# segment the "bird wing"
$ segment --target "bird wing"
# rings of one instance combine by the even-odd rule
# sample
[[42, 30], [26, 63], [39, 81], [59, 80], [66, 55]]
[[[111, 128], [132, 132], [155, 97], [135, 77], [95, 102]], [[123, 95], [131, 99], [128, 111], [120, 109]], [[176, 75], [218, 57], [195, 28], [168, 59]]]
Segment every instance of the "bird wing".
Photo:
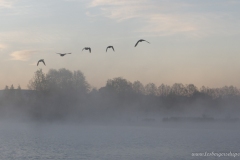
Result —
[[107, 47], [106, 49], [106, 53], [107, 51], [109, 47]]
[[38, 60], [37, 67], [39, 63], [39, 62]]
[[151, 43], [145, 40], [142, 40], [148, 43]]
[[112, 50], [115, 51], [113, 46], [110, 48], [114, 49]]
[[90, 54], [91, 52], [91, 48], [89, 48]]
[[135, 48], [137, 46], [140, 41], [141, 40], [137, 41], [137, 43], [135, 44]]
[[47, 65], [45, 63], [43, 59], [42, 61], [45, 66]]

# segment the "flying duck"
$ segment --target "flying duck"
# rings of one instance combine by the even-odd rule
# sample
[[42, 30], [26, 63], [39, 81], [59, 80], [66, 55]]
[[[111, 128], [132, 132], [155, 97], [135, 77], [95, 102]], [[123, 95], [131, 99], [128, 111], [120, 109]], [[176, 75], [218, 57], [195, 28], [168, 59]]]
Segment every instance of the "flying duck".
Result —
[[89, 50], [90, 54], [91, 52], [91, 48], [90, 47], [86, 47], [82, 49], [82, 51], [85, 50]]
[[46, 67], [44, 60], [45, 59], [40, 59], [37, 64], [38, 67], [39, 62], [42, 62]]
[[144, 41], [148, 43], [151, 43], [145, 40], [141, 39], [140, 40], [139, 39], [135, 45], [135, 48], [137, 46], [139, 42], [143, 42]]
[[106, 53], [108, 49], [108, 48], [112, 48], [113, 50], [114, 51], [115, 51], [113, 46], [108, 46], [106, 49]]

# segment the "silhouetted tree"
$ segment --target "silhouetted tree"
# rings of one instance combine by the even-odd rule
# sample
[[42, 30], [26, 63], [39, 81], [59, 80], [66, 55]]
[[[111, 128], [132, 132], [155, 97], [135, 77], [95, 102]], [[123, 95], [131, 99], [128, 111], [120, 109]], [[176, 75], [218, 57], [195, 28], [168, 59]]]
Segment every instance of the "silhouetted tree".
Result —
[[145, 89], [143, 85], [140, 81], [135, 81], [134, 83], [133, 81], [132, 87], [134, 92], [138, 94], [144, 94], [145, 93]]
[[187, 84], [189, 85], [186, 85], [185, 89], [186, 87], [186, 96], [190, 97], [191, 96], [197, 92], [199, 92], [196, 86], [192, 84]]
[[15, 91], [15, 101], [16, 105], [22, 106], [23, 104], [24, 106], [25, 101], [23, 95], [22, 90], [19, 84], [18, 87]]
[[6, 84], [3, 94], [4, 98], [7, 98], [9, 95], [9, 88]]
[[40, 69], [36, 71], [33, 78], [29, 81], [28, 88], [32, 90], [41, 91], [46, 91], [47, 89], [47, 85], [46, 76], [43, 72], [42, 69]]
[[116, 78], [115, 78], [111, 80], [111, 79], [107, 81], [106, 88], [110, 90], [114, 91], [118, 93], [124, 93], [131, 92], [132, 90], [132, 86], [131, 82], [128, 82], [127, 80], [120, 77]]
[[164, 96], [165, 97], [169, 95], [171, 91], [171, 87], [167, 85], [163, 84], [161, 84], [158, 88], [158, 95], [160, 96]]
[[148, 95], [155, 95], [153, 96], [157, 95], [157, 88], [155, 84], [153, 83], [148, 83], [145, 87], [145, 94]]
[[32, 97], [37, 100], [32, 101], [36, 111], [39, 112], [35, 114], [39, 116], [45, 112], [49, 113], [48, 117], [62, 118], [67, 115], [71, 112], [78, 112], [81, 105], [81, 108], [86, 101], [87, 94], [90, 90], [90, 86], [87, 82], [84, 75], [81, 71], [76, 71], [72, 72], [64, 68], [58, 70], [50, 69], [48, 73], [44, 74], [41, 69], [35, 72], [34, 76], [29, 83], [28, 87], [33, 90], [37, 91], [37, 97]]
[[[63, 68], [61, 69], [50, 69], [46, 74], [40, 69], [35, 72], [33, 77], [29, 82], [28, 87], [31, 91], [22, 91], [20, 85], [15, 89], [13, 85], [5, 87], [0, 102], [1, 109], [0, 114], [4, 116], [4, 110], [12, 110], [16, 111], [17, 108], [28, 113], [34, 118], [38, 119], [57, 120], [61, 120], [65, 118], [69, 115], [79, 118], [91, 116], [94, 117], [110, 117], [114, 118], [121, 115], [121, 113], [131, 113], [139, 111], [145, 115], [149, 113], [159, 113], [163, 114], [168, 113], [182, 113], [190, 111], [198, 111], [200, 116], [206, 113], [214, 113], [223, 111], [227, 111], [233, 113], [239, 113], [240, 95], [240, 90], [233, 86], [226, 86], [219, 88], [211, 88], [203, 86], [199, 89], [193, 84], [188, 84], [184, 85], [180, 83], [176, 83], [171, 86], [162, 83], [158, 88], [154, 83], [149, 83], [145, 86], [139, 81], [135, 81], [132, 83], [126, 79], [119, 77], [111, 79], [108, 79], [105, 86], [98, 89], [94, 88], [90, 91], [91, 87], [86, 80], [84, 74], [80, 71], [71, 71]], [[17, 107], [25, 105], [27, 107]]]
[[16, 97], [15, 92], [15, 90], [13, 84], [12, 84], [9, 90], [9, 96], [11, 97], [11, 101], [14, 102]]
[[10, 88], [10, 90], [14, 90], [14, 88], [13, 83]]
[[6, 85], [4, 90], [3, 93], [3, 97], [2, 95], [3, 98], [2, 103], [3, 105], [7, 104], [10, 100], [10, 91], [8, 86]]
[[183, 84], [179, 83], [177, 83], [173, 84], [173, 86], [171, 88], [171, 94], [177, 95], [180, 96], [186, 96], [187, 95], [187, 91]]

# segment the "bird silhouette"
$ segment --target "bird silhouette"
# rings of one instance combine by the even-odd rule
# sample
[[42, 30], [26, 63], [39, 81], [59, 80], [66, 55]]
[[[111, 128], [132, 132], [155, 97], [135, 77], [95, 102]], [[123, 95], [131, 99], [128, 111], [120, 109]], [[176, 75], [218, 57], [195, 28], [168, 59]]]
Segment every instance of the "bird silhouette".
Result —
[[145, 40], [141, 39], [140, 40], [139, 39], [135, 45], [135, 48], [137, 46], [139, 42], [143, 42], [144, 41], [148, 43], [151, 43]]
[[72, 54], [70, 53], [55, 53], [58, 54], [63, 57], [64, 56], [67, 54]]
[[106, 53], [108, 49], [108, 48], [112, 48], [113, 50], [114, 51], [115, 51], [113, 46], [108, 46], [106, 49]]
[[89, 50], [90, 54], [91, 52], [91, 48], [90, 47], [86, 47], [82, 49], [82, 51], [85, 50]]
[[42, 62], [46, 67], [45, 61], [44, 63], [44, 59], [40, 59], [37, 64], [38, 67], [39, 62]]

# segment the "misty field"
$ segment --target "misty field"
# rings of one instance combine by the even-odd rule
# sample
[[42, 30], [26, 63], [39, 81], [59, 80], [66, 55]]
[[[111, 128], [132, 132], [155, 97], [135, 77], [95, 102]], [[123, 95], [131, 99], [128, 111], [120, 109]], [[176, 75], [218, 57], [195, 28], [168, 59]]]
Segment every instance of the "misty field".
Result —
[[157, 123], [163, 120], [182, 120], [182, 118], [193, 120], [202, 120], [213, 119], [219, 122], [238, 122], [239, 118], [240, 90], [233, 86], [225, 86], [221, 88], [211, 88], [203, 86], [199, 89], [193, 84], [184, 85], [180, 83], [176, 83], [171, 86], [163, 84], [157, 87], [155, 84], [151, 83], [144, 85], [139, 81], [131, 82], [121, 77], [107, 80], [106, 85], [98, 89], [91, 86], [86, 80], [84, 74], [80, 71], [71, 71], [63, 68], [58, 70], [52, 69], [46, 74], [40, 69], [35, 72], [33, 77], [29, 82], [28, 86], [29, 90], [22, 90], [20, 86], [15, 89], [13, 85], [10, 87], [6, 86], [0, 93], [0, 119], [18, 119], [38, 121], [48, 121], [52, 122], [59, 121], [70, 121], [78, 123], [87, 122], [110, 123], [116, 122], [131, 123]]
[[[41, 69], [36, 71], [33, 77], [29, 82], [29, 90], [22, 90], [19, 85], [16, 90], [13, 85], [1, 91], [0, 108], [0, 159], [17, 159], [21, 160], [30, 159], [68, 159], [119, 160], [123, 159], [134, 160], [184, 159], [185, 160], [199, 159], [207, 158], [194, 154], [209, 154], [208, 159], [214, 159], [218, 158], [225, 159], [233, 158], [233, 154], [237, 156], [239, 145], [238, 135], [239, 135], [239, 111], [240, 93], [238, 88], [232, 86], [212, 89], [207, 87], [198, 88], [192, 84], [184, 85], [177, 82], [171, 86], [162, 84], [158, 87], [152, 83], [145, 85], [138, 81], [132, 82], [120, 77], [107, 80], [106, 86], [97, 89], [90, 86], [81, 71], [70, 71], [66, 69], [55, 70], [51, 69], [46, 75]], [[224, 154], [228, 156], [220, 156]]]

